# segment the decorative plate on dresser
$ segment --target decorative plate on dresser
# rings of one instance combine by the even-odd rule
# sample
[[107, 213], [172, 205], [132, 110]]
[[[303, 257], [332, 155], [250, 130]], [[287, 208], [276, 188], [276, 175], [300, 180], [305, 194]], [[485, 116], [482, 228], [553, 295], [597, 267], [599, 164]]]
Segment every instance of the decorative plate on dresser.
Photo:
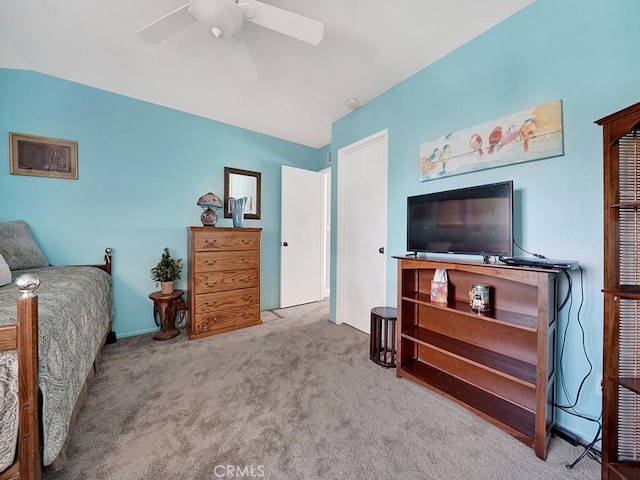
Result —
[[188, 227], [189, 242], [188, 277], [189, 286], [188, 291], [190, 318], [188, 330], [190, 339], [196, 339], [254, 325], [260, 324], [260, 242], [261, 228]]

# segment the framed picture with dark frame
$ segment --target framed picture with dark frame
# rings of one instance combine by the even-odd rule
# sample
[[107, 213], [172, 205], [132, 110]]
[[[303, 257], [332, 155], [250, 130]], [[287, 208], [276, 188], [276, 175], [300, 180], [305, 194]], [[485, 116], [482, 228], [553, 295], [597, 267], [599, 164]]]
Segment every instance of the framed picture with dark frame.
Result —
[[16, 175], [22, 175], [74, 179], [78, 179], [78, 158], [77, 153], [78, 145], [77, 141], [66, 140], [11, 132], [9, 136], [10, 154], [10, 173]]

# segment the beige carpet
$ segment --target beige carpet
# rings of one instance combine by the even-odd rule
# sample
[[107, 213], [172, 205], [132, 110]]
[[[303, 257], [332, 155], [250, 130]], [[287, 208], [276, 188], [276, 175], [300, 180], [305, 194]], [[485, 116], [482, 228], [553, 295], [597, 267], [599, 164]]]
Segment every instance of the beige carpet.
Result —
[[599, 464], [586, 457], [572, 471], [564, 467], [583, 451], [559, 439], [552, 440], [547, 461], [540, 461], [531, 449], [457, 405], [409, 381], [395, 377], [395, 370], [381, 368], [368, 359], [368, 336], [348, 326], [329, 323], [326, 302], [264, 313], [265, 324], [196, 341], [188, 341], [184, 333], [168, 342], [154, 342], [149, 335], [124, 339], [105, 347], [101, 369], [80, 414], [68, 453], [69, 463], [63, 472], [44, 475], [45, 480], [64, 479], [167, 479], [261, 478], [278, 480], [331, 479], [403, 479], [544, 480], [552, 479], [599, 480]]

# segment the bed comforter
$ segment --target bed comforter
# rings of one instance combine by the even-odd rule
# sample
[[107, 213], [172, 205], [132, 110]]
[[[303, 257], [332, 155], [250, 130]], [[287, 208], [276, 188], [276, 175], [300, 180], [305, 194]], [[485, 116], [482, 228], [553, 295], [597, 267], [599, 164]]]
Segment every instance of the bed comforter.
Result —
[[[39, 330], [39, 383], [42, 394], [43, 450], [43, 465], [48, 466], [55, 460], [62, 448], [67, 435], [74, 406], [95, 360], [113, 317], [111, 278], [106, 272], [98, 268], [78, 266], [64, 266], [12, 271], [13, 280], [25, 273], [34, 273], [41, 279], [41, 286], [36, 292], [38, 296]], [[15, 352], [6, 352], [5, 358], [0, 358], [0, 472], [13, 462], [15, 452], [17, 420], [17, 382]], [[16, 301], [20, 293], [12, 282], [0, 288], [0, 325], [16, 324]]]

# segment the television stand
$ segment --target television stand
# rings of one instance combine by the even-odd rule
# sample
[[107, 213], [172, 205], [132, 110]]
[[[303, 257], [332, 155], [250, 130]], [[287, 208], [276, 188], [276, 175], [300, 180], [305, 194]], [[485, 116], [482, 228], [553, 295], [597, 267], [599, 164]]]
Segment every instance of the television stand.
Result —
[[[398, 261], [397, 338], [397, 374], [456, 402], [534, 449], [538, 458], [545, 459], [554, 421], [554, 398], [555, 376], [554, 370], [556, 323], [556, 280], [559, 270], [464, 262], [395, 257]], [[490, 285], [490, 311], [480, 313], [470, 309], [468, 293], [475, 283]], [[431, 282], [437, 269], [447, 269], [448, 281], [448, 303], [431, 303]]]

